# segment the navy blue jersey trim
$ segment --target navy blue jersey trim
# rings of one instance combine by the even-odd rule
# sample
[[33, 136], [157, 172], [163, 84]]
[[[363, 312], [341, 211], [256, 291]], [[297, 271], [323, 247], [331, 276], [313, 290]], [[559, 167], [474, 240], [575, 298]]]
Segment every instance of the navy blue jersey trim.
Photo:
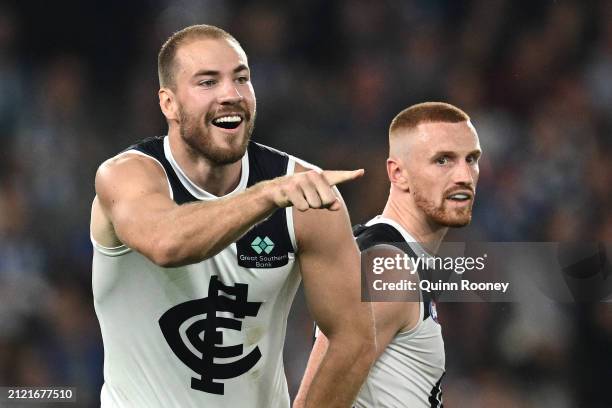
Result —
[[[388, 244], [393, 246], [405, 253], [410, 257], [417, 258], [416, 254], [405, 240], [402, 234], [394, 226], [384, 223], [379, 223], [369, 226], [365, 226], [360, 224], [353, 226], [353, 233], [356, 239], [359, 249], [363, 251], [376, 245], [384, 244]], [[423, 307], [423, 320], [426, 320], [430, 315], [431, 293], [422, 291]], [[427, 279], [426, 272], [419, 268], [418, 271], [420, 279]]]
[[160, 162], [165, 169], [173, 194], [174, 201], [179, 205], [195, 201], [198, 201], [182, 184], [168, 160], [166, 159], [164, 149], [164, 136], [157, 136], [145, 139], [131, 146], [125, 150], [136, 150], [154, 158]]
[[445, 374], [444, 372], [438, 381], [431, 390], [430, 395], [428, 401], [430, 404], [430, 408], [443, 408], [443, 402], [441, 384], [443, 378]]
[[249, 163], [249, 177], [247, 185], [249, 187], [261, 181], [275, 178], [286, 174], [289, 159], [288, 155], [275, 149], [269, 147], [255, 142], [250, 142], [248, 147]]

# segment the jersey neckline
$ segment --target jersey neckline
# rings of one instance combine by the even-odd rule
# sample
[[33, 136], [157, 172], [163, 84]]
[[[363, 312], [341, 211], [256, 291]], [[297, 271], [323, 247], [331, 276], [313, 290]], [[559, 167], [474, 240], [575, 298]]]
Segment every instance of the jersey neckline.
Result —
[[245, 153], [241, 160], [241, 176], [238, 184], [234, 190], [222, 196], [217, 196], [203, 189], [193, 182], [185, 173], [174, 158], [171, 149], [168, 136], [164, 136], [163, 144], [164, 154], [181, 183], [192, 196], [199, 200], [213, 200], [225, 197], [230, 196], [246, 189], [249, 176], [249, 166], [248, 151], [245, 151]]
[[384, 215], [377, 215], [377, 216], [368, 221], [365, 225], [369, 227], [376, 224], [386, 224], [391, 226], [395, 228], [402, 236], [406, 242], [411, 248], [418, 256], [431, 257], [432, 255], [428, 253], [404, 227], [400, 224], [394, 220], [383, 216]]

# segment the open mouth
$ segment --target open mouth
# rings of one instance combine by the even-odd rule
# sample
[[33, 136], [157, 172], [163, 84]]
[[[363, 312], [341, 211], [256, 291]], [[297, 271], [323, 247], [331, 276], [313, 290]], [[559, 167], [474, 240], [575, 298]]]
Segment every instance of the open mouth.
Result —
[[448, 200], [459, 202], [463, 202], [471, 200], [472, 197], [471, 194], [465, 193], [455, 193], [447, 197]]
[[243, 122], [243, 118], [238, 115], [224, 115], [226, 116], [221, 116], [212, 120], [212, 124], [217, 127], [228, 130], [235, 129]]

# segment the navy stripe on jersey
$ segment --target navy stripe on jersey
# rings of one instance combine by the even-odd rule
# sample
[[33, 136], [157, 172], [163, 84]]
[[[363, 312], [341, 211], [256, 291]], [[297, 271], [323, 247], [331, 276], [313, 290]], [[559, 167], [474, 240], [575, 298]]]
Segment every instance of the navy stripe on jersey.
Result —
[[[261, 181], [268, 180], [281, 176], [286, 175], [289, 158], [289, 156], [285, 153], [261, 144], [250, 142], [248, 148], [249, 170], [249, 175], [247, 186], [249, 187]], [[238, 248], [250, 249], [253, 241], [258, 237], [263, 238], [267, 235], [274, 243], [276, 252], [282, 253], [295, 252], [290, 237], [287, 225], [286, 211], [283, 209], [275, 211], [268, 219], [257, 225], [246, 233], [237, 243]], [[281, 266], [281, 264], [276, 264], [273, 266]]]
[[[289, 158], [287, 154], [260, 144], [251, 141], [247, 147], [249, 163], [249, 176], [247, 186], [251, 186], [261, 181], [272, 179], [286, 174]], [[274, 243], [275, 252], [282, 253], [295, 252], [290, 237], [287, 224], [286, 211], [282, 209], [276, 211], [264, 221], [258, 224], [237, 241], [238, 249], [244, 252], [249, 250], [253, 241], [258, 237], [262, 238], [267, 237]], [[156, 159], [165, 169], [173, 194], [174, 200], [178, 205], [198, 201], [184, 186], [179, 179], [170, 163], [166, 158], [164, 150], [164, 136], [157, 136], [145, 139], [129, 147], [125, 151], [136, 150]], [[281, 266], [279, 263], [273, 266]]]
[[136, 150], [154, 158], [162, 164], [167, 175], [173, 194], [174, 201], [178, 204], [184, 204], [190, 202], [197, 201], [197, 199], [183, 186], [168, 160], [166, 159], [164, 151], [164, 136], [157, 136], [155, 137], [150, 137], [127, 148], [126, 151], [131, 150]]
[[445, 373], [444, 372], [438, 381], [434, 386], [432, 389], [428, 400], [431, 408], [443, 408], [443, 403], [441, 385], [442, 378], [443, 378]]
[[252, 186], [258, 182], [278, 177], [286, 174], [289, 157], [286, 153], [277, 150], [254, 142], [250, 142], [248, 147], [249, 163], [249, 173], [248, 186]]
[[[416, 254], [404, 239], [402, 234], [393, 226], [385, 223], [379, 223], [369, 226], [365, 226], [360, 224], [353, 226], [353, 232], [360, 251], [363, 251], [376, 245], [385, 244], [391, 245], [397, 248], [412, 258], [419, 258]], [[423, 320], [427, 319], [430, 315], [430, 307], [431, 297], [430, 293], [422, 291], [423, 305]], [[419, 268], [418, 271], [420, 279], [427, 279], [426, 273]]]

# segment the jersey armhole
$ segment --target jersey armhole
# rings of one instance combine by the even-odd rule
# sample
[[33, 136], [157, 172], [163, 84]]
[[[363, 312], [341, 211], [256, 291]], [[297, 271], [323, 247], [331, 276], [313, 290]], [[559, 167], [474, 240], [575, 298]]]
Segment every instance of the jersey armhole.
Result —
[[93, 246], [95, 250], [104, 255], [112, 257], [120, 256], [127, 253], [132, 251], [132, 249], [123, 244], [119, 246], [113, 247], [107, 247], [100, 244], [95, 240], [93, 236], [90, 231], [90, 239]]
[[[298, 249], [295, 232], [294, 226], [293, 213], [293, 205], [285, 208], [287, 224], [287, 227], [291, 243], [295, 254], [297, 254]], [[286, 174], [289, 175], [293, 175], [295, 171], [295, 166], [296, 160], [293, 156], [289, 156], [287, 165], [287, 169]]]

